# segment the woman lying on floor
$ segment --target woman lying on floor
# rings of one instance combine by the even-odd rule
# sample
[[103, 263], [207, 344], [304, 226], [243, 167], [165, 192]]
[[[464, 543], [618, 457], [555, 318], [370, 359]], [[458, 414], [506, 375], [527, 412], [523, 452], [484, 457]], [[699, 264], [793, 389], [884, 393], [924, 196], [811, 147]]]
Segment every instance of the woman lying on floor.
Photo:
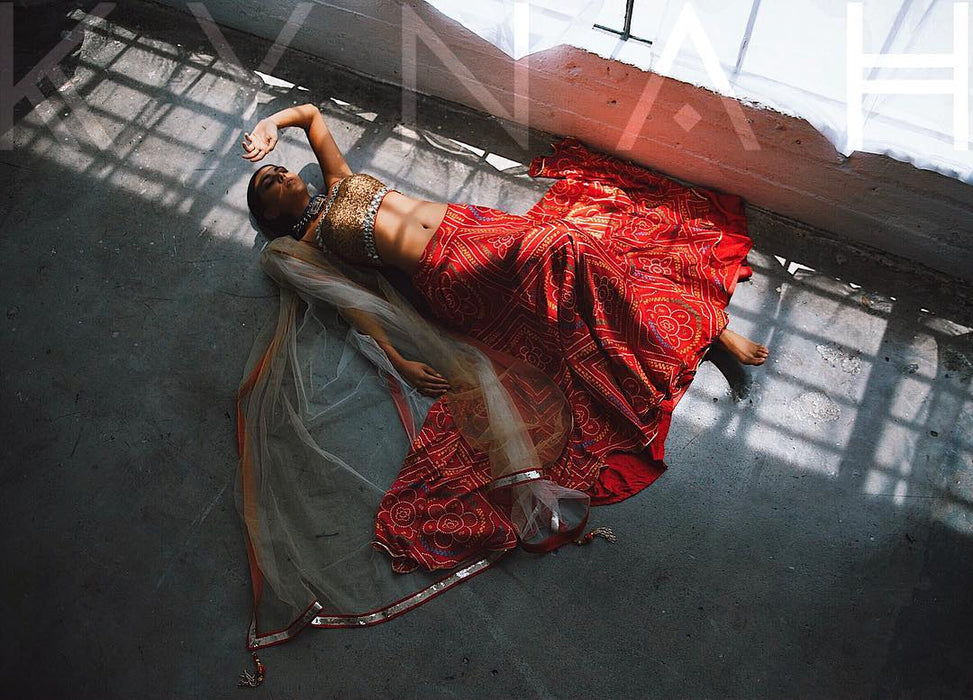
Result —
[[[404, 612], [485, 568], [514, 547], [544, 552], [582, 537], [590, 505], [613, 503], [635, 494], [659, 477], [671, 415], [708, 350], [719, 345], [744, 364], [759, 365], [768, 357], [767, 348], [728, 329], [726, 307], [738, 279], [751, 273], [744, 260], [751, 245], [739, 197], [683, 185], [565, 137], [530, 164], [530, 175], [557, 178], [545, 195], [523, 216], [480, 205], [429, 201], [405, 195], [366, 173], [352, 173], [317, 107], [303, 104], [262, 119], [243, 139], [244, 158], [257, 163], [273, 150], [281, 127], [302, 126], [320, 165], [326, 188], [313, 198], [301, 177], [279, 165], [263, 165], [253, 173], [247, 195], [250, 212], [272, 241], [261, 256], [262, 267], [281, 286], [280, 312], [254, 344], [237, 402], [241, 476], [238, 502], [247, 530], [255, 599], [250, 648], [281, 642], [306, 626], [335, 627], [373, 624]], [[420, 303], [413, 304], [385, 278], [391, 267], [405, 275]]]

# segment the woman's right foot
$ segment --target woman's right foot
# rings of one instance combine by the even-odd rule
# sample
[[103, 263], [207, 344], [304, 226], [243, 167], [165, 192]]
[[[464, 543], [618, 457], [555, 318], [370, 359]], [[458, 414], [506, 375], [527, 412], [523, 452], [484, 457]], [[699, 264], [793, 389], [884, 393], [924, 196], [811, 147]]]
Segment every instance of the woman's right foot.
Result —
[[767, 347], [751, 340], [729, 329], [725, 329], [718, 339], [718, 344], [724, 348], [738, 361], [742, 364], [751, 365], [762, 365], [769, 356], [769, 351]]

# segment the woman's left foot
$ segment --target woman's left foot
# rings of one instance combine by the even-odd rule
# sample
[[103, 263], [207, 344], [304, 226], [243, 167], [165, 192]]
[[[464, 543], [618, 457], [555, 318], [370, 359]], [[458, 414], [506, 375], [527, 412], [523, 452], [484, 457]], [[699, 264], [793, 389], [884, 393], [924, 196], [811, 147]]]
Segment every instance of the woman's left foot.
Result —
[[729, 352], [740, 363], [748, 365], [762, 365], [769, 356], [769, 351], [767, 347], [749, 339], [729, 329], [725, 329], [719, 337], [717, 342]]

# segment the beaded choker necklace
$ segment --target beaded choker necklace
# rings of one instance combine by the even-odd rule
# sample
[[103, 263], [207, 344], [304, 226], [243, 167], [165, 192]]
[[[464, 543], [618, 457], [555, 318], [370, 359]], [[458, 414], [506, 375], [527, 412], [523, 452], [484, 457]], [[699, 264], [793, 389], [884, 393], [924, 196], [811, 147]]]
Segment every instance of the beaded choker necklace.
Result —
[[319, 214], [327, 198], [327, 193], [320, 192], [311, 198], [300, 218], [294, 225], [291, 232], [293, 237], [300, 239], [309, 222]]

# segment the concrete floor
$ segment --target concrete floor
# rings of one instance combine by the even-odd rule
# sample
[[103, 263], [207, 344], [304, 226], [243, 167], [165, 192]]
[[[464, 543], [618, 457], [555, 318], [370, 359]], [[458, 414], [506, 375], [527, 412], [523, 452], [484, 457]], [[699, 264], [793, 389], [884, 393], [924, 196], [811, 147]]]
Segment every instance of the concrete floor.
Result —
[[[250, 592], [242, 530], [232, 501], [235, 474], [234, 395], [253, 336], [275, 310], [275, 288], [257, 266], [261, 240], [248, 221], [243, 193], [254, 166], [236, 156], [243, 127], [292, 102], [319, 102], [350, 163], [413, 195], [526, 211], [550, 183], [527, 178], [524, 166], [501, 171], [456, 141], [522, 164], [548, 149], [548, 135], [532, 133], [526, 149], [496, 120], [422, 98], [415, 129], [399, 126], [400, 92], [288, 51], [273, 73], [308, 90], [266, 86], [251, 73], [220, 59], [193, 18], [138, 1], [118, 7], [85, 35], [83, 48], [60, 63], [77, 94], [73, 107], [45, 82], [46, 105], [20, 104], [11, 149], [0, 152], [0, 252], [4, 342], [0, 359], [2, 442], [3, 610], [0, 696], [23, 698], [240, 698], [235, 678], [250, 662], [244, 648]], [[517, 552], [480, 577], [393, 622], [366, 630], [307, 631], [288, 644], [264, 651], [268, 682], [255, 695], [280, 698], [599, 697], [973, 697], [973, 335], [973, 311], [959, 284], [887, 257], [842, 246], [752, 209], [754, 281], [740, 286], [731, 304], [732, 327], [771, 345], [773, 360], [734, 379], [734, 388], [707, 362], [678, 410], [668, 442], [669, 472], [637, 498], [593, 511], [593, 523], [614, 526], [620, 540], [538, 557]], [[56, 16], [31, 30], [29, 16], [17, 15], [18, 76], [60, 39]], [[275, 159], [320, 185], [320, 176], [301, 132], [288, 132]], [[259, 65], [268, 44], [227, 30], [226, 35], [244, 66]]]

